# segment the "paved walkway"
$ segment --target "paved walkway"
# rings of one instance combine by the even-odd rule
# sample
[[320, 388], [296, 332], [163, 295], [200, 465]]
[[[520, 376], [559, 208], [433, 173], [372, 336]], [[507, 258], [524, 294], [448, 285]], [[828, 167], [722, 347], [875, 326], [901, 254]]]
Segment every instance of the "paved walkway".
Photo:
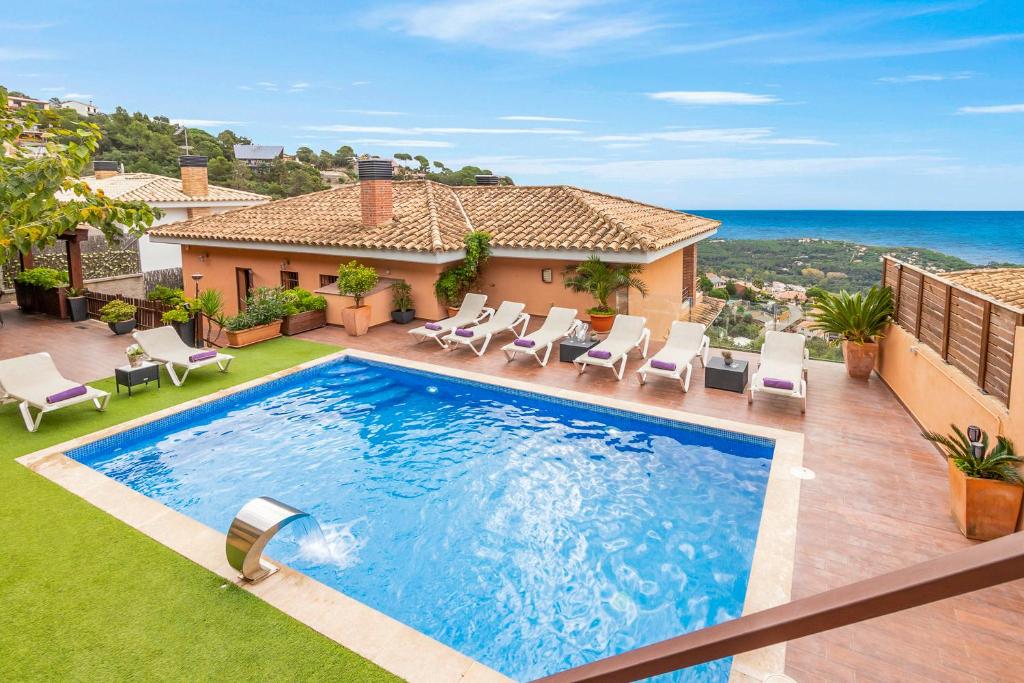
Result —
[[[342, 329], [330, 327], [307, 333], [302, 338], [581, 391], [593, 391], [640, 403], [664, 405], [694, 412], [803, 432], [806, 437], [804, 463], [818, 475], [802, 484], [793, 597], [804, 597], [970, 546], [949, 518], [944, 463], [891, 392], [876, 377], [865, 383], [849, 380], [840, 364], [811, 362], [808, 412], [802, 416], [796, 403], [764, 398], [749, 406], [742, 395], [703, 389], [703, 370], [696, 368], [690, 393], [683, 396], [676, 383], [655, 379], [641, 388], [630, 371], [640, 363], [632, 360], [623, 382], [616, 382], [609, 371], [595, 368], [579, 376], [573, 366], [553, 360], [546, 369], [527, 359], [508, 364], [495, 346], [482, 359], [465, 350], [446, 352], [433, 343], [414, 344], [404, 327], [388, 324], [359, 339], [350, 337]], [[825, 681], [872, 682], [1017, 681], [1024, 670], [1024, 581], [791, 642], [787, 654], [787, 673], [802, 683]], [[63, 373], [83, 381], [111, 375], [113, 367], [124, 362], [123, 350], [130, 340], [112, 335], [104, 324], [93, 322], [77, 324], [21, 314], [8, 305], [1, 306], [7, 327], [0, 328], [0, 359], [39, 350], [50, 350]]]

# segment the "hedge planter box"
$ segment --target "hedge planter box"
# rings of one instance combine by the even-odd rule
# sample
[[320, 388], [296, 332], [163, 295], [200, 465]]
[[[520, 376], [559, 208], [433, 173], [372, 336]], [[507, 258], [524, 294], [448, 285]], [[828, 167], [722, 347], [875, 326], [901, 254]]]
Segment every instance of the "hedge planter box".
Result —
[[284, 317], [281, 326], [281, 332], [283, 335], [290, 336], [322, 327], [326, 325], [326, 310], [315, 310], [313, 311], [307, 311]]
[[56, 317], [63, 317], [61, 300], [63, 290], [59, 288], [46, 289], [34, 285], [24, 284], [15, 282], [16, 301], [20, 309], [26, 313], [42, 313]]
[[136, 322], [133, 318], [132, 320], [108, 323], [108, 326], [113, 333], [117, 335], [122, 335], [130, 332], [136, 327]]
[[978, 540], [989, 540], [1014, 533], [1020, 513], [1024, 487], [998, 480], [969, 477], [962, 472], [951, 458], [947, 460], [950, 491], [950, 503], [951, 511], [962, 533], [968, 538]]
[[226, 331], [228, 339], [228, 346], [234, 348], [239, 348], [281, 336], [282, 321], [275, 321], [271, 323], [237, 331]]

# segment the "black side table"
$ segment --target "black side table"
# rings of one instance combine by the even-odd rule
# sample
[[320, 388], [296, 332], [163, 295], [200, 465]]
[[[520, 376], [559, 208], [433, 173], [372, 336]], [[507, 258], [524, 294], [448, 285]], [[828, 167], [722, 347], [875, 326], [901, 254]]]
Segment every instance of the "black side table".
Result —
[[590, 341], [592, 340], [578, 341], [566, 339], [560, 342], [559, 349], [559, 358], [560, 362], [573, 362], [576, 358], [585, 353], [600, 343], [598, 340]]
[[726, 365], [723, 358], [717, 356], [709, 359], [708, 363], [705, 369], [705, 387], [743, 393], [748, 383], [748, 361], [734, 359], [731, 365]]
[[160, 365], [149, 361], [144, 361], [137, 367], [132, 367], [129, 365], [122, 366], [115, 368], [115, 380], [116, 390], [119, 395], [121, 385], [127, 387], [128, 391], [128, 397], [132, 397], [132, 388], [137, 385], [144, 384], [148, 385], [149, 381], [156, 381], [158, 389], [160, 388]]

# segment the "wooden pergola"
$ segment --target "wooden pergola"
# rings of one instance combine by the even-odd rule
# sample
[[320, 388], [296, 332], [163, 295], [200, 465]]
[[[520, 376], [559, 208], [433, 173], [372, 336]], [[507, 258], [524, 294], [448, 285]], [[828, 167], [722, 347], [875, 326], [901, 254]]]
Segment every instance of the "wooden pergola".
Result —
[[[65, 244], [67, 264], [70, 286], [76, 289], [84, 289], [84, 277], [81, 252], [81, 243], [88, 238], [88, 228], [79, 227], [72, 231], [68, 231], [57, 238]], [[34, 258], [31, 252], [19, 254], [21, 271], [34, 267]]]

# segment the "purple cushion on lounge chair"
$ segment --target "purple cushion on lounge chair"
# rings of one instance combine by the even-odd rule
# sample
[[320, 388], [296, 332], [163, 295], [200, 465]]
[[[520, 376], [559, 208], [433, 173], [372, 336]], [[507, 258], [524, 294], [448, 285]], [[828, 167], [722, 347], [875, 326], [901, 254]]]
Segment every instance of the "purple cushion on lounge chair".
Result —
[[523, 338], [518, 338], [512, 343], [515, 345], [521, 347], [528, 348], [532, 348], [537, 344], [534, 340]]
[[218, 353], [217, 351], [212, 349], [208, 349], [191, 355], [189, 357], [189, 362], [197, 362], [208, 359], [216, 357]]
[[593, 349], [589, 350], [587, 355], [594, 358], [602, 359], [606, 360], [611, 357], [611, 352], [606, 350]]
[[464, 328], [459, 328], [455, 330], [455, 335], [462, 337], [473, 337], [474, 333], [472, 330]]
[[426, 329], [434, 331], [438, 331], [443, 329], [442, 325], [433, 322], [429, 322], [424, 325]]
[[83, 395], [87, 393], [87, 387], [83, 385], [79, 385], [56, 393], [46, 397], [46, 402], [49, 404], [54, 404], [72, 398]]
[[774, 378], [765, 378], [762, 383], [764, 387], [783, 390], [794, 390], [794, 385], [793, 381]]
[[652, 359], [650, 362], [651, 367], [656, 369], [668, 371], [675, 371], [677, 367], [675, 363], [656, 359]]

